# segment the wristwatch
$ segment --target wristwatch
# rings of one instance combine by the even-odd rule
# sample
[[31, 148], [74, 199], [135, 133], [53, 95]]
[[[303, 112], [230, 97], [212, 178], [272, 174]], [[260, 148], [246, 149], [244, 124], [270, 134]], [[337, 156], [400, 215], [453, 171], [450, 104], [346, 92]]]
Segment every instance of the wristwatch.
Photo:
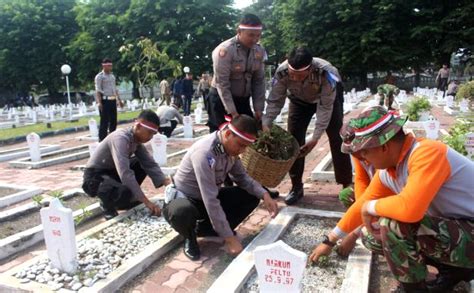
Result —
[[326, 235], [324, 235], [322, 239], [321, 243], [325, 244], [331, 247], [333, 247], [337, 244], [335, 242], [331, 242], [328, 236]]

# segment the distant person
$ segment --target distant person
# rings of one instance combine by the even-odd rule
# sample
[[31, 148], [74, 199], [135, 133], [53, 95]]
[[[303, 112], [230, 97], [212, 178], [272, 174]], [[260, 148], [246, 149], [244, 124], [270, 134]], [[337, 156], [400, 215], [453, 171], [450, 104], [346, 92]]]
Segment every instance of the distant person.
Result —
[[183, 106], [182, 105], [183, 84], [183, 76], [179, 76], [174, 80], [172, 85], [173, 93], [173, 103], [179, 107]]
[[182, 96], [184, 114], [185, 116], [189, 116], [191, 112], [191, 106], [192, 98], [194, 93], [193, 82], [193, 75], [190, 73], [186, 73], [186, 77], [183, 79], [182, 84], [183, 85], [182, 90]]
[[197, 89], [198, 95], [199, 93], [202, 97], [204, 102], [205, 109], [207, 109], [208, 96], [210, 87], [210, 83], [209, 76], [207, 73], [203, 73], [199, 82]]
[[399, 88], [393, 85], [389, 84], [382, 84], [377, 87], [378, 94], [380, 97], [379, 104], [380, 106], [384, 106], [384, 104], [387, 108], [387, 109], [391, 110], [394, 108], [392, 107], [394, 100], [394, 96], [399, 94], [400, 91]]
[[179, 108], [176, 104], [172, 103], [171, 106], [163, 105], [159, 107], [156, 112], [160, 119], [160, 125], [159, 132], [167, 136], [167, 137], [171, 137], [173, 131], [176, 127], [178, 123], [183, 125], [183, 116], [178, 112]]
[[446, 64], [443, 64], [437, 75], [435, 82], [437, 83], [437, 86], [438, 90], [443, 91], [443, 97], [447, 88], [448, 81], [450, 74], [448, 67]]
[[149, 201], [140, 187], [146, 176], [150, 177], [156, 188], [170, 183], [144, 145], [157, 133], [160, 125], [159, 118], [153, 110], [144, 110], [140, 114], [132, 127], [119, 129], [108, 136], [101, 142], [87, 163], [83, 178], [83, 190], [90, 196], [99, 198], [104, 217], [108, 220], [118, 215], [117, 209], [129, 209], [141, 203], [150, 209], [153, 214], [159, 216], [161, 212], [160, 207]]
[[451, 80], [447, 88], [446, 95], [456, 96], [457, 91], [459, 86], [457, 81], [455, 80]]
[[164, 77], [163, 79], [160, 83], [160, 88], [161, 100], [160, 105], [162, 105], [164, 103], [169, 106], [171, 102], [171, 93], [170, 86], [168, 82]]
[[116, 130], [117, 122], [117, 104], [123, 107], [123, 102], [120, 100], [119, 93], [116, 86], [116, 79], [112, 72], [113, 65], [111, 59], [105, 58], [102, 62], [102, 71], [95, 76], [96, 102], [99, 108], [100, 116], [99, 137], [99, 141], [103, 141], [108, 134]]

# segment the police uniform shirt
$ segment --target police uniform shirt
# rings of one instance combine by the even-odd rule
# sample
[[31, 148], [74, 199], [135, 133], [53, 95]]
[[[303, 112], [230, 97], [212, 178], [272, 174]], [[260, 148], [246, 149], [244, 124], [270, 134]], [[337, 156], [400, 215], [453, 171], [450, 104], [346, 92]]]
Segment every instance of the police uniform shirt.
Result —
[[182, 116], [177, 109], [171, 106], [163, 105], [159, 107], [158, 108], [156, 112], [156, 113], [160, 119], [160, 127], [163, 127], [170, 126], [170, 121], [174, 119], [178, 121], [181, 124], [183, 124], [183, 120]]
[[100, 93], [104, 96], [115, 96], [117, 95], [116, 84], [116, 80], [115, 76], [111, 73], [107, 74], [103, 71], [102, 71], [96, 75], [95, 80], [95, 90]]
[[271, 92], [267, 100], [267, 105], [265, 114], [262, 120], [263, 125], [270, 126], [283, 107], [287, 96], [291, 99], [299, 100], [305, 103], [312, 104], [317, 104], [316, 118], [317, 117], [315, 128], [313, 135], [313, 139], [319, 140], [329, 123], [332, 115], [333, 106], [336, 95], [336, 83], [341, 81], [339, 74], [336, 68], [325, 60], [318, 58], [313, 58], [309, 76], [303, 81], [290, 80], [288, 72], [288, 62], [284, 61], [278, 68], [273, 79]]
[[214, 229], [222, 237], [229, 237], [233, 235], [225, 214], [217, 197], [219, 192], [220, 187], [228, 174], [235, 183], [241, 188], [261, 199], [265, 191], [260, 184], [247, 174], [239, 158], [230, 156], [226, 154], [219, 138], [218, 132], [214, 132], [192, 145], [184, 157], [174, 177], [174, 182], [178, 190], [188, 197], [203, 201]]
[[264, 49], [258, 44], [249, 49], [240, 44], [237, 36], [225, 41], [215, 48], [212, 54], [214, 75], [212, 81], [212, 86], [216, 88], [225, 108], [228, 113], [233, 113], [237, 112], [232, 97], [247, 97], [252, 96], [254, 111], [260, 112], [264, 111], [265, 99], [264, 60], [266, 53]]
[[142, 201], [145, 196], [138, 183], [133, 172], [130, 168], [130, 158], [134, 153], [141, 166], [152, 181], [155, 187], [161, 186], [166, 178], [160, 168], [147, 150], [144, 145], [135, 141], [133, 136], [132, 127], [119, 129], [109, 134], [99, 145], [87, 163], [85, 168], [90, 168], [113, 171], [116, 170], [122, 183], [130, 189], [136, 200]]

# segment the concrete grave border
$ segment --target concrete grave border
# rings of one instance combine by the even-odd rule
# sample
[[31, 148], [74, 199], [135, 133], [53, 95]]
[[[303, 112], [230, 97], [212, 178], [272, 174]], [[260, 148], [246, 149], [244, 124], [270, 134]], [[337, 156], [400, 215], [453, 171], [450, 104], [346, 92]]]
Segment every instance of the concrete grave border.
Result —
[[[337, 212], [290, 207], [283, 208], [276, 218], [272, 220], [248, 246], [239, 254], [216, 280], [206, 292], [210, 293], [231, 292], [238, 293], [247, 280], [255, 271], [253, 252], [258, 246], [269, 244], [275, 242], [288, 228], [296, 215], [300, 214], [331, 218], [338, 218], [342, 217], [343, 213]], [[349, 257], [345, 273], [345, 278], [341, 288], [341, 292], [367, 292], [369, 284], [372, 258], [371, 252], [366, 249], [359, 242]]]
[[[17, 158], [28, 157], [29, 155], [29, 148], [27, 147], [21, 147], [23, 148], [18, 148], [1, 151], [0, 152], [0, 162], [2, 162], [17, 159]], [[40, 145], [40, 152], [42, 155], [53, 151], [59, 150], [62, 147], [59, 145]]]
[[9, 165], [16, 168], [25, 168], [36, 169], [43, 168], [49, 166], [55, 165], [78, 160], [86, 158], [90, 156], [88, 145], [84, 145], [75, 147], [63, 149], [61, 150], [48, 153], [45, 155], [55, 155], [59, 154], [73, 151], [78, 150], [76, 152], [55, 158], [51, 159], [47, 159], [47, 158], [43, 160], [44, 157], [42, 157], [42, 160], [38, 162], [31, 162], [29, 157], [22, 159], [10, 162]]
[[7, 196], [1, 197], [0, 198], [0, 208], [2, 208], [19, 202], [39, 194], [43, 192], [44, 191], [40, 188], [34, 187], [29, 187], [21, 185], [10, 184], [6, 184], [0, 183], [0, 188], [9, 188], [18, 190], [20, 191]]
[[330, 152], [328, 152], [326, 156], [319, 162], [315, 168], [311, 173], [311, 180], [314, 181], [320, 181], [333, 182], [335, 181], [334, 172], [335, 171], [326, 171], [328, 167], [332, 164], [332, 156]]
[[[142, 252], [127, 260], [117, 269], [109, 274], [106, 279], [99, 280], [91, 287], [82, 288], [80, 292], [114, 292], [126, 283], [148, 268], [152, 263], [172, 249], [182, 241], [181, 236], [173, 230], [167, 234], [160, 240], [145, 247]], [[24, 263], [5, 272], [0, 275], [0, 290], [9, 290], [6, 292], [55, 292], [50, 288], [43, 284], [33, 281], [23, 285], [14, 275], [23, 269], [35, 264], [46, 257], [45, 252], [43, 254], [27, 261]], [[131, 215], [136, 210], [145, 208], [144, 203], [122, 214], [115, 218], [105, 222], [76, 236], [76, 242], [89, 237], [118, 222]], [[70, 290], [61, 289], [61, 292], [75, 292]], [[155, 197], [150, 200], [157, 202], [159, 198]]]

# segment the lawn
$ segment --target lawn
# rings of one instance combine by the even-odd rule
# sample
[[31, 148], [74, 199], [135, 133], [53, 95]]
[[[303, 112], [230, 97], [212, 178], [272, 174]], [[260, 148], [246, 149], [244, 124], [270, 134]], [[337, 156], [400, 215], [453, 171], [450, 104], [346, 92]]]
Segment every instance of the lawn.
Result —
[[[0, 139], [6, 139], [19, 136], [25, 136], [32, 132], [41, 133], [41, 132], [52, 131], [73, 127], [83, 126], [87, 126], [89, 118], [94, 118], [98, 124], [100, 120], [99, 116], [90, 116], [88, 117], [84, 117], [75, 122], [60, 121], [54, 122], [50, 122], [52, 128], [47, 128], [46, 123], [38, 123], [34, 125], [23, 126], [15, 128], [5, 129], [0, 129]], [[140, 111], [129, 111], [118, 113], [118, 120], [129, 120], [137, 117]]]

